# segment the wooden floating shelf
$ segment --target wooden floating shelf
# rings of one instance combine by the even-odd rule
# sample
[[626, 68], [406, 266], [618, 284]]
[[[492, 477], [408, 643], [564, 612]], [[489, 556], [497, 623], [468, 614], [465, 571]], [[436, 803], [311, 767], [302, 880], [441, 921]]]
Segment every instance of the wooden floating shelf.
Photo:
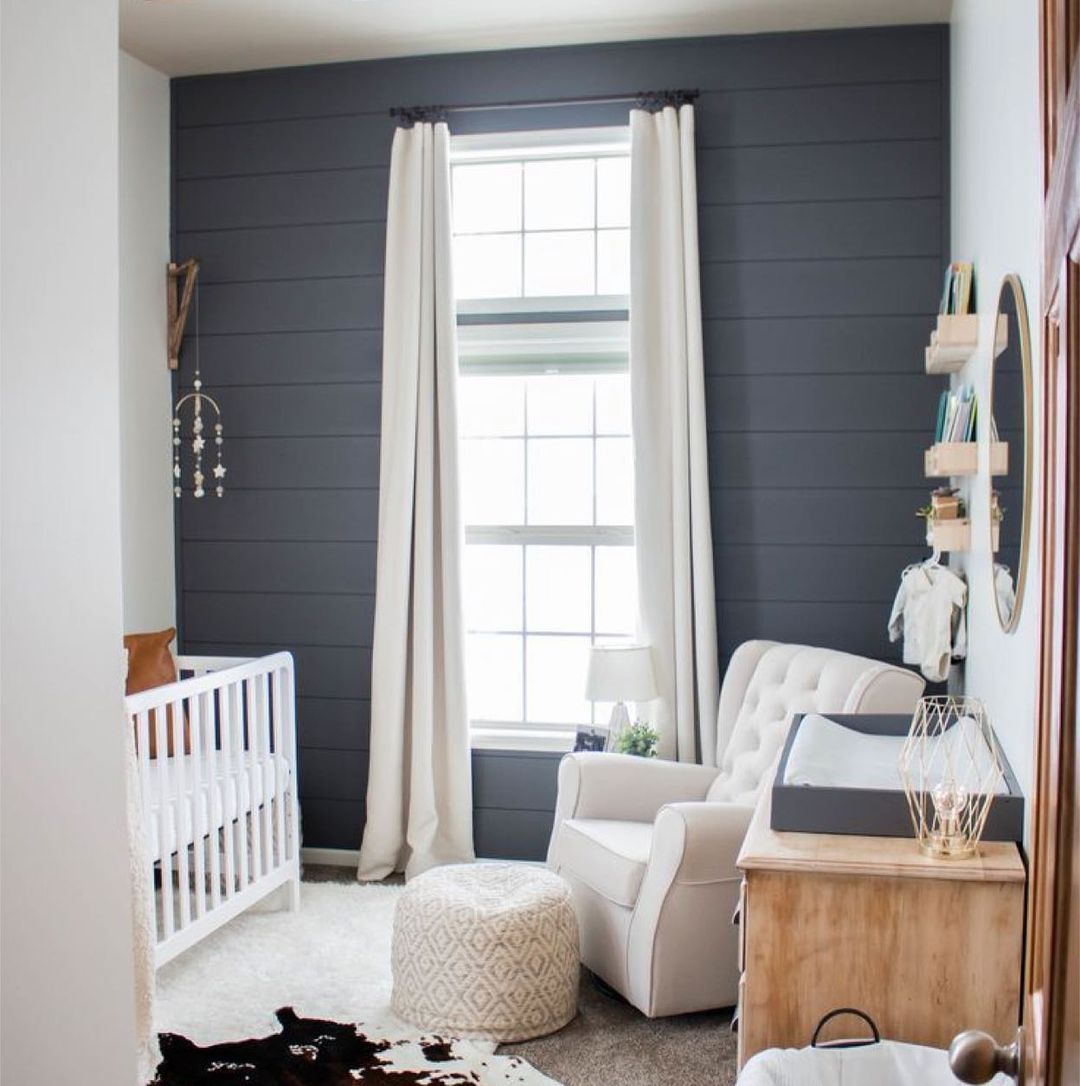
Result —
[[[976, 475], [978, 466], [978, 447], [976, 442], [936, 443], [924, 452], [924, 474], [929, 478], [959, 477]], [[1008, 442], [996, 442], [991, 444], [991, 476], [1003, 476], [1008, 474]]]
[[926, 372], [933, 375], [948, 374], [958, 371], [973, 354], [978, 342], [978, 314], [940, 314], [925, 353], [925, 364]]
[[954, 519], [931, 519], [927, 521], [927, 544], [937, 551], [946, 552], [959, 552], [969, 550], [971, 537], [970, 520], [966, 518]]

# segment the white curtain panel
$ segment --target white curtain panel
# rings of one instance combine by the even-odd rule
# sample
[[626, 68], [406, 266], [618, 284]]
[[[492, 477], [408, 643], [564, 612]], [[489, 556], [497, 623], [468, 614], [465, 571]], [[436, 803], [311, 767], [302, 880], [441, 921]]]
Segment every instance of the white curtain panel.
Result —
[[391, 160], [386, 249], [378, 549], [372, 675], [370, 755], [366, 822], [357, 877], [370, 881], [404, 869], [408, 878], [438, 864], [473, 860], [470, 748], [466, 701], [461, 579], [463, 534], [458, 481], [456, 324], [452, 277], [449, 133], [446, 124], [419, 123], [395, 131]]
[[652, 645], [659, 697], [646, 713], [660, 732], [659, 756], [714, 765], [717, 755], [716, 725], [718, 704], [717, 644], [707, 458], [695, 167], [693, 106], [685, 105], [653, 112], [631, 111], [631, 247], [630, 360], [635, 476], [635, 506], [640, 638]]

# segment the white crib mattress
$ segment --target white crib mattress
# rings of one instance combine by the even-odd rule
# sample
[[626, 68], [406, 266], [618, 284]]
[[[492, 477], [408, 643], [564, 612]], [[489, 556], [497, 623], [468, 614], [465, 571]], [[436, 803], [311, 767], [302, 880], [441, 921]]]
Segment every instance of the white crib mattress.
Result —
[[[284, 755], [274, 755], [260, 762], [233, 763], [227, 775], [220, 755], [216, 774], [209, 780], [210, 767], [204, 764], [197, 797], [191, 756], [164, 758], [164, 783], [159, 760], [151, 760], [144, 800], [146, 807], [147, 847], [154, 862], [184, 846], [194, 843], [196, 826], [207, 833], [232, 823], [243, 815], [260, 808], [263, 803], [289, 790], [292, 769]], [[162, 840], [162, 800], [163, 784], [167, 800], [164, 818], [164, 848]], [[182, 801], [180, 797], [181, 766], [182, 762], [184, 788]], [[181, 825], [178, 839], [177, 829], [178, 812]]]

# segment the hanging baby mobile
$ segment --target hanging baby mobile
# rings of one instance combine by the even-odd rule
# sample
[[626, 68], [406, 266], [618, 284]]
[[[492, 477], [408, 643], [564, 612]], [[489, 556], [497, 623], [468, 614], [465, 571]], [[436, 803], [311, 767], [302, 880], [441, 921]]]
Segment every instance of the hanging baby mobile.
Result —
[[[219, 498], [224, 495], [223, 428], [219, 403], [203, 390], [200, 365], [199, 308], [198, 287], [194, 285], [199, 266], [192, 261], [185, 265], [170, 265], [170, 329], [179, 324], [180, 335], [194, 288], [195, 329], [194, 334], [194, 378], [191, 391], [180, 397], [174, 406], [172, 419], [173, 475], [174, 496], [178, 499], [183, 495], [183, 455], [186, 443], [190, 450], [192, 477], [191, 492], [196, 499], [204, 498], [209, 484]], [[173, 292], [180, 273], [188, 272], [182, 298], [177, 305]], [[178, 358], [179, 346], [177, 341], [175, 356], [170, 349], [170, 366]], [[184, 421], [190, 416], [190, 431], [185, 433]]]

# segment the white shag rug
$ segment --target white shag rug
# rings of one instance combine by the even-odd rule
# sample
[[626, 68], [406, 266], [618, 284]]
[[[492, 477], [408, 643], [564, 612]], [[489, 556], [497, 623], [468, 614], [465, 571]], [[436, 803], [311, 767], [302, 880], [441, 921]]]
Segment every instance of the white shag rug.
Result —
[[[280, 1030], [275, 1011], [290, 1006], [298, 1016], [364, 1024], [367, 1036], [404, 1041], [421, 1037], [421, 1032], [395, 1015], [390, 1006], [392, 981], [390, 960], [393, 914], [400, 888], [358, 884], [302, 883], [300, 911], [249, 911], [241, 915], [157, 971], [156, 1031], [179, 1034], [200, 1046], [266, 1036]], [[524, 1086], [559, 1086], [520, 1059], [493, 1056], [494, 1044], [458, 1041], [454, 1051], [474, 1054], [479, 1083], [513, 1081]]]

